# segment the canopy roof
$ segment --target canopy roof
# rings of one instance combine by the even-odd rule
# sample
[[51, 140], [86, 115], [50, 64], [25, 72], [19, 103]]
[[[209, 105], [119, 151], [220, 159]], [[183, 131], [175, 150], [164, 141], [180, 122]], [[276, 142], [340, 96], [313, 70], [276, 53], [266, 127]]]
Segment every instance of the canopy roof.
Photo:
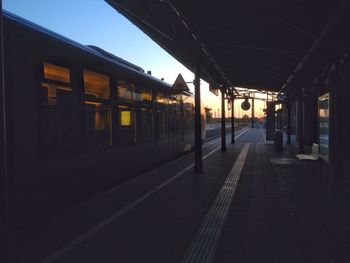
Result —
[[350, 45], [348, 29], [349, 22], [348, 7], [348, 0], [258, 0], [120, 0], [105, 0], [193, 72], [195, 68], [196, 59], [200, 58], [201, 66], [200, 77], [214, 85], [246, 87], [260, 90], [279, 91], [302, 80], [306, 77], [321, 71], [323, 65], [344, 53]]

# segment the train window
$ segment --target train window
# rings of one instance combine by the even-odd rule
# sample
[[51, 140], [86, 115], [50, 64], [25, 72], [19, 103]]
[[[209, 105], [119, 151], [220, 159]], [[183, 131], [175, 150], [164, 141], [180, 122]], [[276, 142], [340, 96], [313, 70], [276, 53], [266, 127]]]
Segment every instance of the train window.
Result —
[[130, 144], [136, 141], [136, 122], [135, 109], [130, 106], [119, 106], [119, 132], [118, 130], [119, 141], [118, 139], [119, 144], [124, 145]]
[[109, 103], [110, 91], [110, 80], [109, 76], [104, 75], [88, 70], [83, 70], [84, 78], [85, 102], [85, 127], [87, 131], [87, 140], [89, 148], [97, 148], [111, 144], [111, 108]]
[[126, 110], [122, 111], [121, 111], [120, 115], [121, 113], [120, 121], [121, 119], [121, 126], [130, 126], [131, 124], [131, 112], [129, 111], [124, 111]]
[[156, 94], [157, 110], [155, 118], [154, 132], [156, 138], [163, 138], [166, 134], [167, 125], [166, 118], [169, 115], [167, 111], [167, 98], [166, 98], [164, 93], [158, 92]]
[[133, 93], [134, 97], [134, 100], [137, 101], [142, 101], [143, 99], [141, 94], [137, 92], [135, 92]]
[[125, 82], [121, 81], [118, 84], [118, 94], [119, 98], [120, 98], [125, 101], [129, 102], [133, 101], [133, 91], [134, 87], [133, 85], [129, 85]]
[[44, 62], [44, 78], [48, 80], [52, 80], [60, 82], [69, 84], [70, 82], [70, 73], [68, 68], [63, 67], [55, 65], [50, 63]]
[[164, 103], [165, 102], [164, 95], [163, 93], [158, 92], [156, 97], [156, 101], [159, 103]]
[[109, 99], [110, 93], [110, 86], [109, 88], [110, 83], [110, 79], [109, 77], [92, 71], [86, 70], [84, 70], [84, 81], [85, 93], [88, 94], [95, 96], [96, 98], [105, 99]]
[[142, 100], [145, 101], [152, 101], [152, 90], [142, 90], [141, 92]]

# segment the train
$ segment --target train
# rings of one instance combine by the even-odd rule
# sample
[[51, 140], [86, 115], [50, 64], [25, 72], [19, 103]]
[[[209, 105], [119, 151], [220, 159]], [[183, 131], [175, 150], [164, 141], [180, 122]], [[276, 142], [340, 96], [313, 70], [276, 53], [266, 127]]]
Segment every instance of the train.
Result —
[[[3, 20], [6, 105], [9, 154], [10, 191], [9, 196], [10, 222], [12, 230], [30, 224], [91, 197], [194, 148], [194, 98], [192, 92], [176, 89], [171, 85], [148, 74], [141, 68], [114, 55], [98, 47], [83, 45], [8, 12], [3, 11]], [[203, 110], [201, 122], [205, 123], [205, 115]]]

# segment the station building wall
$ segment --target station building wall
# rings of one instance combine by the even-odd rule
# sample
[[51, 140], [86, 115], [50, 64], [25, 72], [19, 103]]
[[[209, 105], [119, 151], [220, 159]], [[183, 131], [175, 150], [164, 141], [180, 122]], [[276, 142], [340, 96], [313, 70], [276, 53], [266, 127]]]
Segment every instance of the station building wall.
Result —
[[[340, 191], [350, 192], [350, 90], [350, 63], [342, 58], [332, 63], [318, 75], [312, 75], [303, 82], [301, 86], [295, 89], [295, 93], [298, 94], [294, 99], [292, 105], [292, 115], [296, 122], [292, 121], [295, 126], [299, 148], [303, 148], [308, 151], [311, 147], [312, 143], [318, 143], [323, 149], [328, 140], [328, 154], [322, 155], [317, 165], [317, 170], [321, 180], [324, 184], [328, 186], [328, 190], [334, 194]], [[324, 114], [328, 110], [320, 109], [321, 100], [329, 95], [329, 115], [328, 124]], [[328, 136], [324, 130], [328, 127]]]

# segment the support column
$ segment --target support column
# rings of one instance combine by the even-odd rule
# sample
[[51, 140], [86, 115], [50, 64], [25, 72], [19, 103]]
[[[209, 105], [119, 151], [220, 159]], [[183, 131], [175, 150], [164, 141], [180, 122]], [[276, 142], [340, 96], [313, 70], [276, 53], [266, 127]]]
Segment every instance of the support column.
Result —
[[255, 114], [254, 110], [255, 112], [255, 107], [254, 103], [255, 101], [253, 96], [252, 99], [252, 107], [251, 122], [251, 127], [254, 128], [255, 126]]
[[7, 165], [8, 165], [7, 139], [6, 130], [7, 132], [6, 121], [6, 108], [5, 103], [6, 101], [5, 96], [6, 98], [4, 79], [4, 62], [3, 39], [3, 27], [2, 4], [2, 0], [0, 0], [0, 65], [0, 126], [0, 132], [1, 136], [0, 141], [0, 202], [0, 262], [7, 262], [7, 255], [8, 221], [8, 169]]
[[202, 156], [202, 148], [201, 127], [201, 108], [200, 87], [200, 63], [199, 58], [197, 53], [196, 63], [194, 83], [195, 87], [195, 159], [194, 172], [197, 173], [202, 173], [203, 171]]
[[344, 187], [344, 156], [345, 156], [343, 148], [344, 142], [343, 135], [344, 125], [347, 121], [346, 118], [343, 118], [345, 112], [344, 110], [346, 107], [342, 101], [346, 101], [346, 96], [344, 93], [344, 84], [341, 77], [339, 69], [339, 65], [337, 65], [337, 70], [335, 78], [336, 78], [333, 84], [334, 88], [330, 93], [330, 115], [329, 138], [329, 157], [331, 174], [332, 192], [335, 195], [341, 195]]
[[221, 151], [226, 151], [226, 129], [225, 112], [225, 88], [222, 88], [221, 91], [221, 97], [222, 95], [221, 102], [221, 134], [222, 140]]
[[300, 152], [304, 152], [304, 143], [303, 132], [304, 134], [303, 127], [303, 101], [302, 97], [299, 97], [297, 103], [298, 108], [297, 109], [297, 134], [299, 146], [299, 150]]
[[287, 104], [287, 145], [290, 145], [291, 143], [291, 104], [289, 101]]
[[234, 120], [234, 104], [235, 98], [233, 95], [231, 98], [231, 144], [234, 144], [235, 142], [235, 135]]

